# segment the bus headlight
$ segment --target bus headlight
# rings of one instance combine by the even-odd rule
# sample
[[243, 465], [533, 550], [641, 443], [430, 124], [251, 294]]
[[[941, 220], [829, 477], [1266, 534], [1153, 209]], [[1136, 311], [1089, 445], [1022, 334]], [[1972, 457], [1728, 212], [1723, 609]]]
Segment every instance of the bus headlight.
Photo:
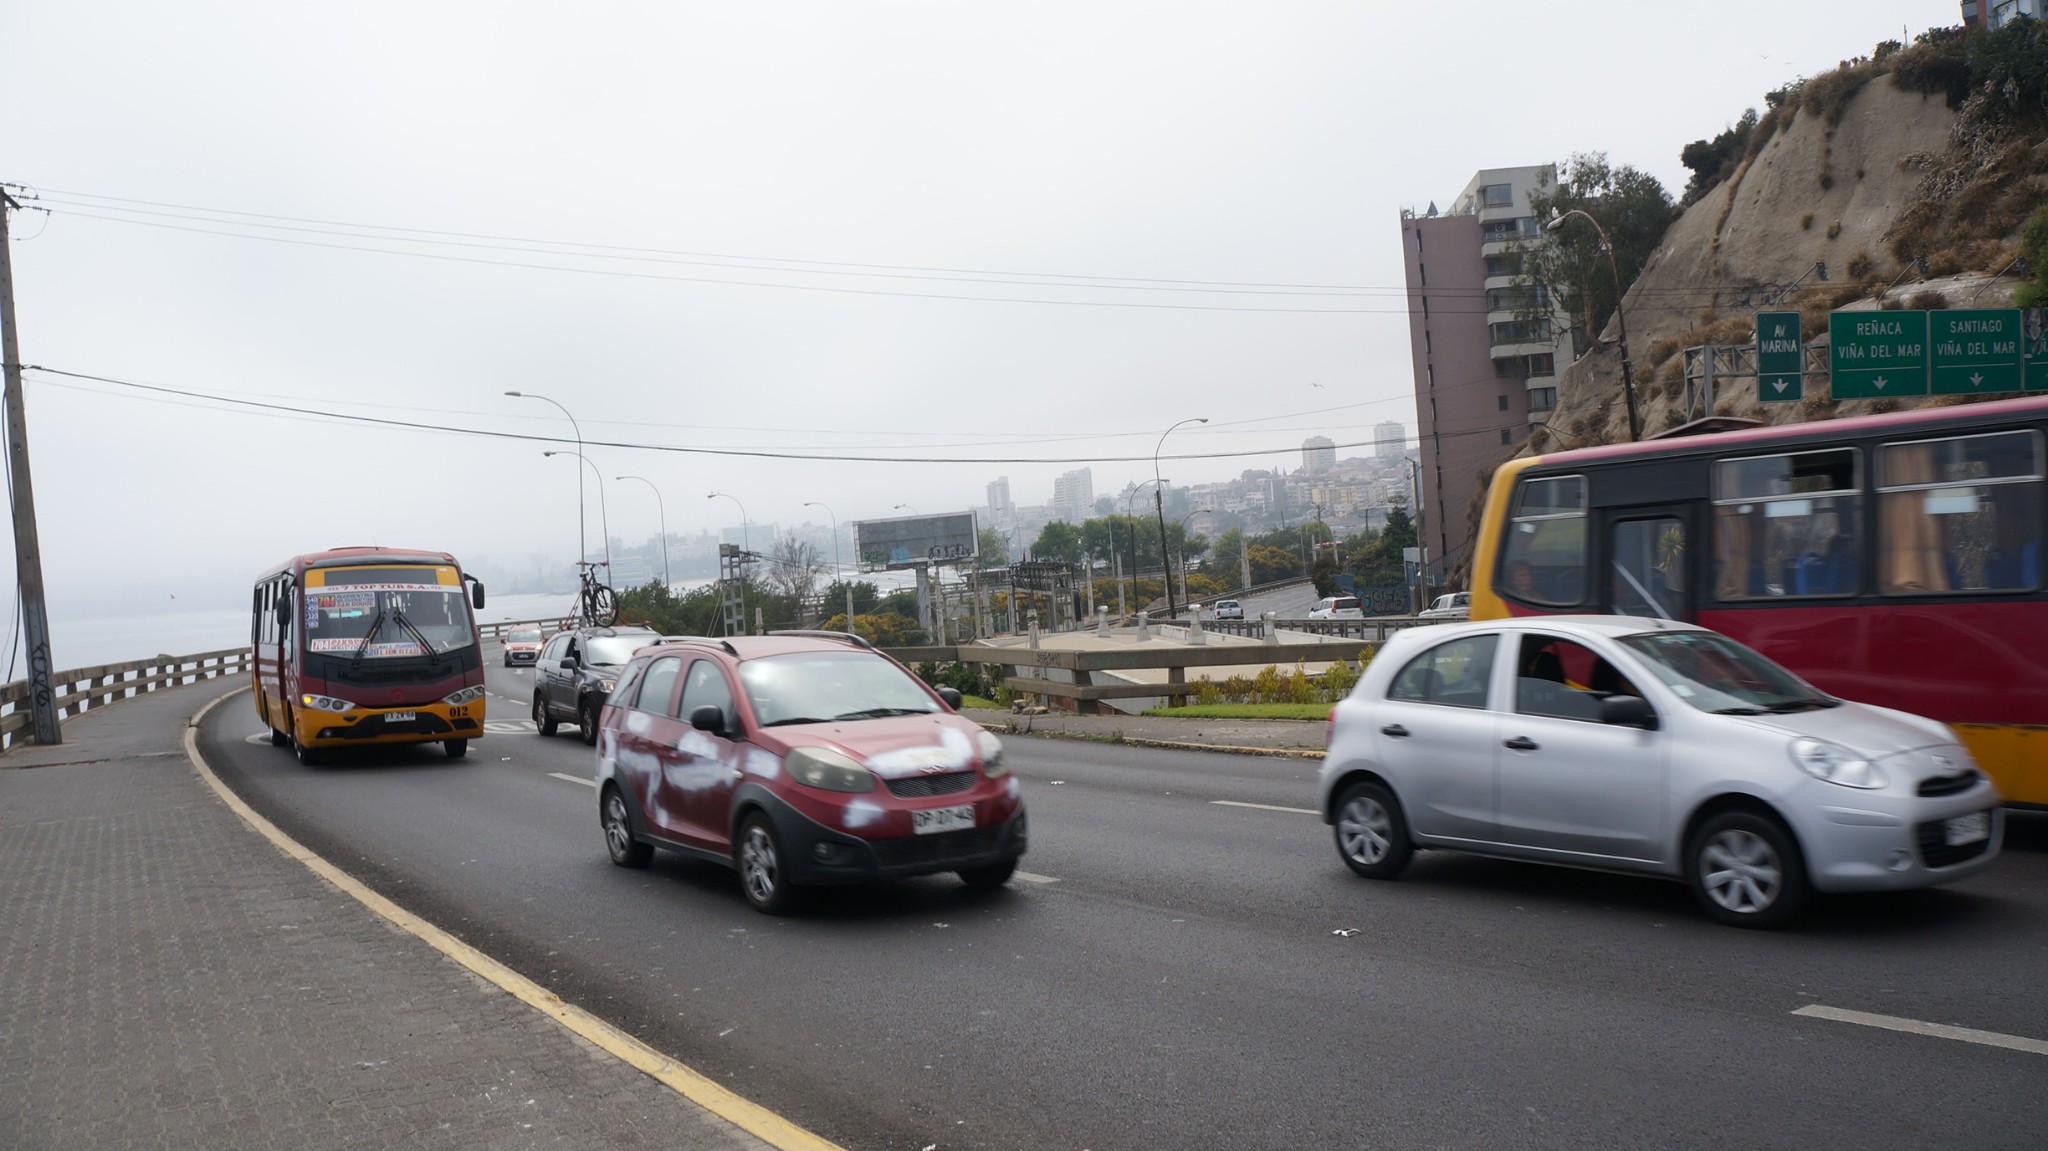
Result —
[[339, 713], [356, 710], [358, 705], [352, 702], [322, 695], [306, 694], [301, 697], [302, 706], [316, 710]]
[[485, 696], [485, 688], [481, 684], [462, 689], [444, 697], [442, 703], [452, 706], [458, 706], [477, 701]]

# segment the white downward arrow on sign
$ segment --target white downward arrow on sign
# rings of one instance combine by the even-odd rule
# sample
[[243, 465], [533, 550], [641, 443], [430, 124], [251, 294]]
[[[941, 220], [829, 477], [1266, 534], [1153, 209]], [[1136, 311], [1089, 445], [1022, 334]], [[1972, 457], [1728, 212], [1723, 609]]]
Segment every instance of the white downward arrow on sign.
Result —
[[1974, 373], [1969, 379], [1974, 387], [1981, 387], [1983, 380], [1981, 373]]
[[1878, 377], [1874, 379], [1874, 386], [1881, 391], [1886, 385], [1888, 381], [1883, 377]]

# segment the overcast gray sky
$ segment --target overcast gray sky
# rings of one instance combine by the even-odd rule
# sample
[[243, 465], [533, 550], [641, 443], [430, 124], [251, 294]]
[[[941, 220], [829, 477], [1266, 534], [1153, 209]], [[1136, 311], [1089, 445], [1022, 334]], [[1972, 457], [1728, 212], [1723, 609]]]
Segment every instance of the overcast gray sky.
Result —
[[1186, 415], [1213, 421], [1173, 433], [1166, 453], [1240, 453], [1161, 465], [1176, 484], [1226, 479], [1249, 467], [1298, 466], [1306, 435], [1361, 442], [1382, 419], [1415, 425], [1398, 245], [1398, 210], [1449, 201], [1479, 168], [1539, 163], [1597, 150], [1682, 189], [1681, 147], [1722, 129], [1772, 87], [1959, 16], [1954, 0], [1725, 0], [1710, 7], [1599, 2], [916, 4], [100, 3], [8, 4], [0, 60], [10, 96], [0, 180], [25, 185], [52, 211], [14, 217], [15, 289], [25, 363], [219, 399], [29, 373], [30, 446], [54, 613], [133, 583], [136, 562], [185, 600], [236, 605], [258, 567], [301, 551], [357, 541], [440, 548], [510, 570], [547, 551], [566, 566], [575, 550], [576, 465], [534, 441], [397, 428], [232, 405], [221, 398], [526, 437], [570, 436], [556, 408], [502, 392], [539, 392], [573, 411], [592, 446], [615, 536], [651, 538], [657, 509], [641, 474], [661, 487], [672, 532], [736, 525], [735, 493], [757, 523], [861, 518], [979, 506], [986, 481], [1007, 474], [1018, 503], [1044, 503], [1066, 462], [844, 462], [656, 451], [653, 446], [837, 456], [1091, 461], [1098, 493], [1149, 476], [1160, 433]]

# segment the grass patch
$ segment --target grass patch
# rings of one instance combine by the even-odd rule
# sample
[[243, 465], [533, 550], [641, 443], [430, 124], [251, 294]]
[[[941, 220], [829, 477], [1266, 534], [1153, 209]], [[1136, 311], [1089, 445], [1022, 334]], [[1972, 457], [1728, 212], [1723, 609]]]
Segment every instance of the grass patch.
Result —
[[1272, 703], [1268, 704], [1210, 704], [1145, 710], [1141, 715], [1155, 717], [1219, 719], [1282, 719], [1322, 721], [1327, 719], [1332, 705], [1309, 703]]

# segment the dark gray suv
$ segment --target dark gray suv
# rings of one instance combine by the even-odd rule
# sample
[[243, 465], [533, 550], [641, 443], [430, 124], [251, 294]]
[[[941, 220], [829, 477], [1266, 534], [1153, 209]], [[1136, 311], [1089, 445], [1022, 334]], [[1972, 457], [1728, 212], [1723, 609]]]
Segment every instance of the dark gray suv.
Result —
[[543, 647], [536, 664], [532, 716], [539, 735], [552, 736], [561, 722], [577, 724], [585, 744], [595, 744], [598, 719], [618, 673], [637, 649], [657, 641], [658, 633], [646, 628], [591, 627], [558, 632]]

